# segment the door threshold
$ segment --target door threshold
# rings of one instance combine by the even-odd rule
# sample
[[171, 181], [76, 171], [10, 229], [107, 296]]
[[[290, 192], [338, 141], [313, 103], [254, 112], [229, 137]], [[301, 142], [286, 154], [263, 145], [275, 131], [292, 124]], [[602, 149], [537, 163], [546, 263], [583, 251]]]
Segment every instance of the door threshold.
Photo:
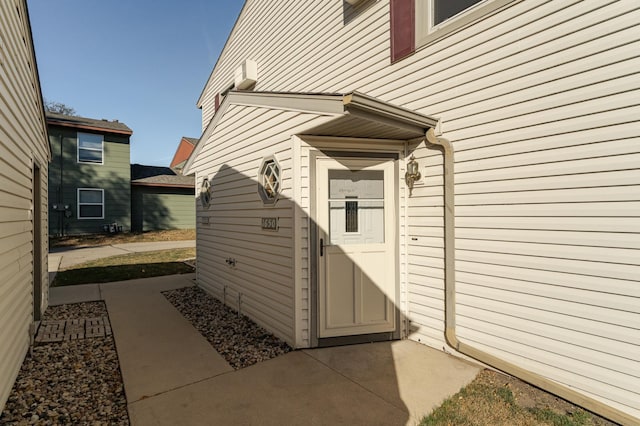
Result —
[[399, 340], [396, 332], [385, 332], [381, 333], [376, 333], [356, 335], [323, 338], [319, 338], [317, 347], [322, 347], [343, 346], [347, 345], [368, 343]]

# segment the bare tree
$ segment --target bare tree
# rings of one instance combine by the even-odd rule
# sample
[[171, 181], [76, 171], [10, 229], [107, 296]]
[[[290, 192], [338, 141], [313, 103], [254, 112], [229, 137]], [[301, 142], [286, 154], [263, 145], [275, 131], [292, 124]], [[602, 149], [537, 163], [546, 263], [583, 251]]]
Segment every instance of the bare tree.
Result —
[[74, 116], [76, 113], [75, 109], [62, 103], [53, 101], [45, 100], [44, 103], [45, 110], [48, 112], [58, 113], [61, 114]]

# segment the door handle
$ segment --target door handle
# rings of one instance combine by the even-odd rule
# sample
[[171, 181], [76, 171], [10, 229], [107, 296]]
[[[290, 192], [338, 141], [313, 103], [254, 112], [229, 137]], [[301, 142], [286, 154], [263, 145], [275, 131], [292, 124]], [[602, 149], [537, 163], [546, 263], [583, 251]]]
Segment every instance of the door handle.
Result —
[[323, 240], [321, 237], [320, 242], [320, 254], [321, 258], [323, 256], [324, 246]]

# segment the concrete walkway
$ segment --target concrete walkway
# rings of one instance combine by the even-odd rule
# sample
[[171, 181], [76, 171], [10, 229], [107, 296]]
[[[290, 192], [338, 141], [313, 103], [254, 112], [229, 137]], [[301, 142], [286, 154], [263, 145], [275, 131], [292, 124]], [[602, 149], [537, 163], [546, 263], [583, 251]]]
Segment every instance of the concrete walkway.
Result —
[[130, 418], [133, 425], [198, 425], [221, 424], [248, 425], [360, 425], [413, 425], [445, 399], [470, 382], [481, 371], [479, 367], [411, 341], [390, 342], [296, 351], [235, 372], [210, 345], [159, 292], [193, 284], [194, 274], [188, 274], [111, 283], [51, 289], [50, 303], [76, 302], [83, 298], [104, 300], [107, 306], [123, 376]]
[[140, 401], [200, 381], [204, 378], [216, 376], [233, 370], [228, 364], [201, 335], [173, 306], [160, 292], [192, 285], [194, 274], [179, 276], [169, 276], [102, 285], [102, 294], [108, 309], [112, 330], [117, 330], [115, 337], [128, 402]]
[[111, 256], [152, 251], [181, 248], [188, 248], [195, 247], [195, 240], [187, 240], [183, 241], [168, 241], [150, 242], [126, 243], [100, 246], [82, 247], [63, 247], [50, 249], [49, 256], [50, 272], [52, 268], [59, 269], [65, 269], [78, 264]]
[[[194, 425], [223, 424], [246, 425], [352, 425], [363, 424], [398, 425], [415, 424], [446, 398], [474, 379], [481, 368], [410, 340], [297, 351], [235, 371], [170, 303], [160, 292], [195, 284], [195, 273], [110, 283], [50, 288], [49, 305], [105, 300], [118, 353], [132, 425]], [[119, 244], [111, 246], [53, 250], [49, 256], [50, 275], [63, 268], [95, 259], [127, 253], [195, 246], [195, 241]]]

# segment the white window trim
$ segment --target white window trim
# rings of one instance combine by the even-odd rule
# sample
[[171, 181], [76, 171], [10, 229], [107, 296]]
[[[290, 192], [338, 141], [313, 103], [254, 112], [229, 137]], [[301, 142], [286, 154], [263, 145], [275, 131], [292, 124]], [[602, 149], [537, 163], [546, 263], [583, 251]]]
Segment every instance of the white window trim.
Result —
[[[264, 158], [259, 169], [258, 176], [258, 192], [265, 206], [272, 206], [276, 204], [282, 191], [282, 169], [275, 156], [272, 155]], [[264, 176], [268, 168], [273, 170], [273, 167], [270, 167], [270, 164], [277, 168], [278, 173], [274, 175], [276, 180], [277, 186], [273, 195], [269, 194], [263, 184], [264, 180]]]
[[519, 0], [484, 0], [473, 6], [436, 25], [432, 25], [433, 17], [433, 0], [415, 0], [415, 23], [416, 27], [415, 38], [416, 48], [426, 45], [444, 36], [452, 33], [467, 26], [473, 22], [483, 17], [492, 13], [508, 4]]
[[102, 139], [101, 143], [101, 147], [99, 150], [94, 148], [82, 148], [82, 150], [95, 151], [99, 151], [102, 153], [101, 158], [101, 162], [83, 161], [80, 158], [79, 154], [81, 149], [80, 144], [80, 135], [84, 134], [93, 135], [97, 135], [92, 133], [88, 133], [78, 132], [77, 135], [77, 163], [81, 164], [104, 165], [104, 135], [99, 135]]
[[[76, 214], [78, 220], [97, 220], [104, 219], [105, 211], [105, 206], [104, 189], [98, 188], [77, 188], [77, 216]], [[100, 191], [102, 195], [102, 203], [80, 203], [80, 191], [84, 190]], [[80, 205], [102, 205], [102, 217], [80, 217]]]

